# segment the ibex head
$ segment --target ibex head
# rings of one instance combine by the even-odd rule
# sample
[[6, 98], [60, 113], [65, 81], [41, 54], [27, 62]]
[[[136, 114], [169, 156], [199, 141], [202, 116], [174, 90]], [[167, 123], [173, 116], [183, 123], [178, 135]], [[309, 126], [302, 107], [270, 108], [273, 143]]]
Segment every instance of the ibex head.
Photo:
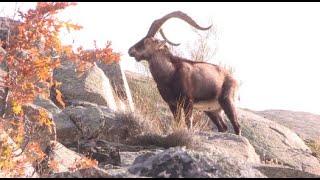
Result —
[[[168, 19], [175, 17], [183, 20], [190, 24], [192, 26], [200, 30], [206, 30], [210, 29], [212, 25], [206, 28], [204, 28], [200, 26], [190, 17], [186, 14], [180, 11], [176, 11], [166, 15], [161, 18], [154, 21], [150, 27], [150, 28], [146, 36], [141, 40], [133, 46], [130, 48], [128, 52], [131, 57], [136, 57], [134, 58], [138, 61], [144, 60], [148, 60], [155, 51], [163, 49], [167, 49], [166, 43], [176, 46], [181, 45], [173, 43], [167, 39], [162, 30], [161, 27]], [[164, 41], [159, 40], [155, 38], [154, 39], [155, 34], [159, 31], [159, 29]]]

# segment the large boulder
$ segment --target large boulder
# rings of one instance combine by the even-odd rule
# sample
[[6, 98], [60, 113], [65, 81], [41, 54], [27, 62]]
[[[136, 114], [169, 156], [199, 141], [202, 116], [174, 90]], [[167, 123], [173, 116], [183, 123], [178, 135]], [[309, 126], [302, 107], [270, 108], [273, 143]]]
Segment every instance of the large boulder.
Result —
[[199, 147], [196, 147], [195, 150], [200, 151], [207, 152], [211, 152], [218, 155], [228, 156], [228, 157], [236, 159], [240, 159], [246, 162], [253, 163], [260, 163], [260, 159], [254, 148], [245, 137], [238, 136], [233, 134], [225, 133], [201, 133], [195, 136], [200, 138], [199, 145]]
[[306, 112], [300, 112], [284, 110], [266, 110], [264, 111], [257, 111], [253, 112], [255, 113], [266, 118], [274, 121], [295, 131], [298, 135], [304, 139], [312, 139], [317, 140], [320, 136], [320, 115], [318, 115]]
[[112, 122], [115, 118], [114, 119], [114, 114], [115, 112], [108, 108], [104, 106], [98, 106], [94, 104], [89, 103], [85, 103], [82, 105], [74, 106], [70, 106], [66, 107], [63, 111], [63, 113], [67, 115], [75, 126], [73, 129], [70, 129], [70, 133], [72, 130], [73, 132], [78, 134], [77, 136], [73, 137], [75, 141], [77, 138], [84, 137], [88, 139], [98, 137], [101, 132], [106, 129], [107, 126], [112, 126]]
[[[121, 65], [121, 63], [113, 63], [109, 64], [101, 63], [97, 63], [98, 67], [100, 67], [104, 72], [109, 79], [112, 86], [117, 95], [118, 99], [118, 107], [119, 107], [123, 110], [128, 110], [133, 112], [134, 110], [134, 105], [130, 89], [125, 74]], [[120, 107], [123, 105], [121, 105], [123, 102], [124, 106], [125, 107]]]
[[40, 96], [37, 96], [34, 102], [34, 104], [43, 108], [44, 108], [49, 111], [52, 115], [52, 117], [56, 127], [57, 139], [60, 142], [66, 143], [71, 142], [73, 142], [77, 136], [77, 128], [74, 123], [70, 120], [69, 116], [66, 114], [60, 109], [49, 99], [44, 98]]
[[41, 107], [49, 111], [50, 113], [55, 114], [59, 114], [62, 110], [55, 105], [50, 99], [46, 98], [45, 98], [42, 96], [38, 95], [35, 99], [33, 103], [36, 105]]
[[95, 178], [100, 177], [109, 177], [107, 172], [93, 164], [86, 164], [84, 163], [87, 159], [81, 155], [67, 148], [61, 144], [57, 142], [51, 142], [52, 144], [47, 160], [42, 162], [42, 168], [43, 168], [41, 176], [43, 177], [58, 178], [68, 178], [72, 177], [79, 178], [91, 177]]
[[25, 119], [24, 120], [24, 128], [25, 134], [23, 142], [23, 146], [29, 143], [30, 142], [38, 142], [42, 150], [45, 151], [48, 146], [50, 145], [50, 141], [55, 140], [56, 140], [56, 127], [51, 113], [45, 109], [39, 106], [29, 103], [28, 104], [24, 104], [22, 107], [24, 114]]
[[[164, 148], [155, 146], [146, 146], [146, 144], [138, 146], [134, 146], [108, 142], [104, 141], [99, 141], [93, 143], [94, 147], [99, 147], [100, 151], [103, 149], [109, 150], [114, 148], [119, 150], [120, 158], [120, 168], [111, 168], [107, 170], [114, 177], [133, 177], [133, 175], [147, 177], [265, 177], [257, 171], [251, 168], [251, 165], [259, 165], [260, 161], [259, 157], [255, 152], [253, 148], [244, 137], [240, 137], [232, 134], [210, 133], [201, 133], [199, 134], [192, 134], [196, 137], [188, 140], [197, 142], [187, 148], [186, 147], [176, 146], [168, 150]], [[221, 171], [217, 172], [209, 172], [213, 167], [217, 167]], [[182, 137], [175, 137], [174, 139], [172, 135], [170, 137], [176, 141]], [[161, 136], [154, 136], [154, 138], [161, 138]], [[164, 154], [168, 154], [172, 157], [168, 157]], [[153, 139], [155, 141], [159, 140]]]
[[[267, 119], [245, 110], [238, 109], [238, 114], [239, 122], [242, 128], [242, 136], [246, 137], [255, 149], [255, 150], [260, 156], [261, 160], [265, 161], [274, 160], [280, 164], [288, 166], [296, 169], [314, 173], [320, 174], [320, 164], [318, 159], [312, 155], [312, 153], [310, 149], [298, 135], [288, 128], [281, 125], [273, 121]], [[229, 125], [229, 129], [234, 129]]]
[[[77, 104], [77, 106], [69, 106], [65, 108], [62, 112], [69, 117], [76, 127], [71, 131], [77, 132], [82, 137], [86, 139], [94, 138], [98, 138], [114, 142], [124, 142], [129, 138], [150, 130], [150, 126], [148, 126], [148, 122], [141, 119], [135, 115], [131, 112], [116, 112], [109, 108], [105, 106], [98, 106], [98, 105], [86, 102], [82, 102]], [[75, 136], [73, 140], [76, 140]]]
[[66, 61], [62, 61], [62, 66], [54, 70], [53, 76], [55, 80], [62, 83], [60, 90], [67, 104], [71, 104], [75, 101], [85, 101], [93, 103], [100, 105], [106, 106], [114, 110], [117, 109], [114, 96], [112, 87], [109, 80], [105, 75], [103, 71], [96, 65], [94, 65], [82, 74], [78, 74], [76, 71], [76, 66], [71, 62]]
[[132, 165], [129, 169], [130, 173], [142, 175], [142, 176], [158, 178], [158, 177], [173, 178], [207, 178], [230, 177], [246, 178], [261, 177], [267, 177], [261, 173], [257, 170], [253, 168], [251, 164], [245, 161], [238, 159], [220, 155], [218, 156], [211, 153], [199, 152], [190, 150], [180, 147], [176, 147], [174, 148], [170, 148], [164, 151], [160, 150], [158, 152], [148, 153], [137, 157]]

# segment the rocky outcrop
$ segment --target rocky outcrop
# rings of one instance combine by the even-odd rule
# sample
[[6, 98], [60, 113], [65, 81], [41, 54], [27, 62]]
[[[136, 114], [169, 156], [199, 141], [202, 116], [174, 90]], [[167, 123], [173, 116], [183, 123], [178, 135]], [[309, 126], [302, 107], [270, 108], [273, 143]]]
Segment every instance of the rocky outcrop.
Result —
[[105, 75], [103, 71], [96, 65], [93, 66], [82, 74], [77, 73], [75, 65], [71, 62], [63, 61], [62, 66], [54, 70], [53, 76], [57, 81], [62, 83], [60, 90], [67, 104], [72, 104], [73, 101], [84, 101], [94, 103], [100, 105], [109, 107], [111, 109], [115, 110], [117, 109], [114, 96], [112, 87], [109, 80]]
[[208, 153], [202, 153], [195, 151], [188, 150], [180, 147], [175, 147], [156, 153], [148, 153], [143, 155], [136, 158], [133, 164], [129, 169], [129, 172], [149, 177], [160, 178], [158, 177], [173, 178], [206, 178], [229, 177], [266, 177], [261, 173], [257, 170], [253, 168], [250, 164], [242, 160], [237, 159], [224, 156], [216, 156], [212, 154]]
[[43, 108], [39, 106], [32, 104], [26, 104], [22, 106], [25, 118], [24, 121], [24, 128], [25, 134], [24, 139], [22, 145], [23, 147], [30, 142], [38, 142], [42, 150], [45, 151], [48, 146], [50, 145], [50, 141], [55, 140], [56, 140], [56, 126], [53, 120], [52, 114], [50, 112]]
[[66, 114], [70, 119], [76, 128], [69, 130], [71, 131], [76, 132], [80, 135], [75, 137], [84, 137], [85, 139], [96, 138], [102, 139], [115, 142], [124, 142], [129, 138], [133, 136], [137, 135], [150, 130], [150, 126], [148, 126], [148, 122], [141, 119], [135, 115], [129, 112], [116, 112], [111, 109], [104, 106], [99, 106], [95, 104], [84, 102], [76, 104], [78, 106], [69, 106], [62, 111], [62, 113]]
[[[45, 160], [43, 163], [42, 170], [43, 172], [42, 177], [59, 178], [68, 178], [73, 177], [77, 178], [96, 177], [109, 177], [106, 171], [98, 167], [93, 165], [89, 165], [88, 167], [82, 167], [84, 163], [81, 163], [81, 161], [84, 157], [79, 154], [75, 152], [70, 150], [61, 144], [56, 142], [51, 142], [52, 144], [50, 151], [48, 154], [47, 163]], [[55, 165], [48, 166], [50, 162]]]
[[320, 115], [318, 115], [306, 112], [300, 112], [284, 110], [266, 110], [264, 111], [254, 111], [254, 113], [259, 115], [276, 122], [291, 129], [304, 139], [312, 139], [316, 140], [319, 139], [320, 135], [320, 130], [319, 132], [320, 124]]
[[246, 138], [232, 134], [226, 133], [198, 133], [200, 134], [196, 136], [201, 140], [198, 143], [199, 147], [194, 148], [198, 151], [207, 152], [211, 152], [217, 155], [227, 156], [231, 158], [238, 159], [240, 159], [246, 162], [251, 163], [260, 163], [260, 159], [256, 152], [254, 148]]
[[110, 80], [110, 82], [114, 90], [117, 95], [118, 99], [118, 104], [117, 102], [119, 109], [124, 110], [134, 111], [134, 105], [130, 89], [125, 74], [121, 65], [121, 63], [113, 63], [109, 64], [101, 63], [97, 63], [98, 67], [99, 67], [103, 70], [106, 75]]
[[[281, 164], [285, 165], [292, 168], [309, 172], [320, 174], [320, 165], [319, 161], [316, 157], [312, 156], [310, 149], [298, 135], [288, 128], [281, 125], [275, 122], [262, 117], [248, 111], [238, 109], [238, 113], [239, 121], [242, 127], [242, 135], [247, 138], [252, 145], [260, 156], [261, 160], [274, 160]], [[231, 125], [228, 129], [232, 129]]]
[[107, 120], [111, 120], [114, 119], [114, 112], [110, 109], [99, 106], [92, 104], [87, 103], [86, 105], [82, 106], [69, 106], [63, 110], [63, 114], [64, 112], [71, 120], [75, 127], [74, 129], [69, 130], [81, 133], [79, 135], [83, 137], [90, 138], [96, 137], [100, 134], [98, 133], [103, 130], [108, 123], [106, 123]]

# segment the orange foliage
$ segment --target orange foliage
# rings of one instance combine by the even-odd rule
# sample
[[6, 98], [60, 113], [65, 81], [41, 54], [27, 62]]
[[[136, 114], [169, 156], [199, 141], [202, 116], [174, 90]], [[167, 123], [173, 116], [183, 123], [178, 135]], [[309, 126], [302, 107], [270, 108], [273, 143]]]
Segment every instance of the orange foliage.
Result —
[[75, 171], [79, 170], [80, 169], [84, 169], [89, 168], [95, 166], [99, 165], [98, 164], [98, 162], [96, 160], [90, 159], [86, 157], [81, 157], [80, 159], [76, 159], [73, 165], [67, 169], [69, 169], [69, 170], [74, 172]]
[[84, 50], [81, 46], [77, 50], [77, 52], [73, 52], [71, 46], [63, 46], [60, 41], [59, 34], [62, 29], [65, 28], [69, 30], [78, 30], [82, 28], [81, 26], [68, 22], [60, 21], [54, 16], [60, 11], [69, 6], [76, 5], [76, 3], [62, 2], [38, 2], [36, 8], [37, 9], [31, 9], [26, 13], [18, 12], [22, 19], [22, 22], [18, 24], [16, 33], [12, 36], [6, 50], [7, 51], [6, 60], [9, 69], [9, 73], [6, 79], [5, 85], [10, 88], [11, 98], [18, 104], [22, 104], [33, 101], [34, 97], [38, 94], [45, 94], [45, 89], [49, 88], [52, 84], [52, 76], [51, 76], [53, 69], [59, 66], [61, 58], [65, 58], [73, 61], [77, 63], [80, 71], [83, 71], [88, 63], [92, 64], [97, 61], [108, 63], [120, 60], [120, 53], [115, 53], [111, 47], [111, 42], [108, 42], [105, 48], [96, 48], [91, 51]]
[[[3, 82], [4, 86], [8, 88], [10, 93], [8, 99], [10, 103], [12, 111], [19, 122], [19, 127], [15, 135], [19, 144], [22, 139], [24, 131], [21, 129], [24, 116], [22, 105], [33, 101], [38, 94], [48, 98], [48, 89], [54, 85], [59, 85], [52, 78], [53, 69], [59, 67], [62, 59], [70, 60], [78, 64], [78, 70], [82, 71], [86, 68], [98, 61], [105, 63], [109, 63], [120, 60], [120, 54], [114, 52], [111, 46], [111, 42], [107, 43], [106, 47], [102, 48], [95, 48], [89, 51], [79, 47], [75, 53], [72, 46], [62, 46], [60, 39], [59, 34], [62, 29], [73, 30], [78, 30], [83, 28], [79, 25], [58, 20], [55, 15], [67, 7], [76, 5], [76, 3], [71, 2], [38, 2], [36, 8], [28, 10], [26, 13], [18, 12], [22, 20], [17, 25], [17, 26], [11, 34], [9, 42], [5, 42], [6, 54], [1, 53], [0, 62], [5, 61], [8, 69], [8, 73]], [[44, 154], [37, 142], [30, 142], [26, 147], [25, 151], [33, 154], [29, 159], [30, 163], [35, 160], [43, 159]], [[52, 123], [45, 111], [41, 111], [38, 118], [39, 122], [48, 126]], [[81, 160], [82, 166], [89, 166], [96, 165], [96, 161], [86, 160]], [[56, 97], [58, 102], [64, 106], [60, 91], [56, 91]], [[1, 157], [7, 160], [11, 158], [9, 157]], [[53, 162], [51, 166], [57, 166]], [[77, 164], [77, 167], [81, 166]]]

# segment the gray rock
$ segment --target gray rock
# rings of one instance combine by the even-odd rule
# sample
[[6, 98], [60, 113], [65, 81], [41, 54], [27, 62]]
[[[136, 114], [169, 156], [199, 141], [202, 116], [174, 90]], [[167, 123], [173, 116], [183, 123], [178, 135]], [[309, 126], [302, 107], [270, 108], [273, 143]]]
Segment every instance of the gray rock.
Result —
[[49, 158], [51, 162], [55, 162], [56, 163], [56, 167], [55, 168], [45, 167], [47, 168], [41, 176], [42, 177], [47, 177], [54, 178], [52, 177], [61, 178], [74, 177], [78, 178], [101, 177], [109, 177], [107, 172], [104, 170], [96, 166], [84, 167], [77, 168], [76, 164], [80, 164], [81, 160], [84, 157], [79, 154], [71, 150], [70, 150], [61, 144], [57, 142], [51, 142], [52, 144], [51, 149], [49, 153]]
[[[100, 67], [104, 72], [109, 79], [112, 86], [116, 93], [119, 98], [118, 100], [121, 101], [119, 104], [124, 103], [124, 107], [119, 109], [125, 110], [134, 111], [134, 105], [131, 93], [131, 91], [128, 84], [127, 79], [123, 70], [121, 66], [121, 63], [113, 63], [109, 64], [101, 63], [97, 63], [98, 67]], [[117, 106], [121, 108], [121, 105]]]
[[255, 113], [266, 118], [274, 121], [293, 130], [294, 131], [300, 136], [304, 139], [312, 139], [317, 140], [320, 136], [320, 130], [319, 132], [320, 124], [320, 115], [318, 115], [306, 112], [300, 112], [284, 110], [266, 110], [264, 111], [257, 111], [253, 112]]
[[[246, 137], [255, 149], [255, 150], [260, 156], [261, 160], [270, 160], [275, 159], [281, 164], [300, 170], [302, 170], [314, 173], [320, 173], [320, 164], [317, 158], [312, 155], [310, 149], [298, 135], [288, 128], [281, 125], [273, 121], [269, 120], [250, 112], [238, 109], [238, 114], [239, 122], [242, 128], [242, 136]], [[229, 129], [233, 129], [233, 128], [229, 126]]]
[[109, 80], [101, 69], [95, 65], [93, 66], [82, 74], [77, 74], [75, 65], [71, 62], [63, 61], [62, 66], [54, 70], [53, 77], [58, 81], [62, 83], [60, 90], [67, 104], [73, 100], [80, 100], [94, 103], [100, 105], [107, 106], [115, 111], [117, 109], [114, 97], [113, 90], [110, 84]]
[[49, 111], [52, 115], [52, 117], [56, 126], [57, 138], [58, 141], [64, 143], [62, 144], [67, 144], [74, 141], [76, 138], [78, 133], [77, 133], [76, 129], [77, 129], [73, 122], [72, 122], [67, 114], [66, 114], [54, 104], [51, 100], [44, 98], [38, 95], [33, 103]]
[[103, 169], [96, 167], [94, 168], [90, 168], [82, 169], [74, 171], [70, 171], [55, 173], [49, 176], [44, 176], [41, 178], [111, 178], [114, 176], [108, 175], [110, 174]]
[[128, 169], [130, 173], [137, 175], [142, 175], [148, 177], [156, 177], [154, 178], [162, 177], [171, 178], [175, 177], [190, 178], [206, 178], [229, 177], [266, 177], [261, 173], [250, 165], [250, 163], [236, 159], [230, 158], [226, 156], [217, 156], [213, 154], [188, 150], [180, 147], [176, 147], [154, 153], [150, 153], [137, 157], [133, 165]]
[[53, 119], [56, 125], [57, 139], [60, 142], [64, 144], [67, 144], [73, 142], [79, 138], [80, 136], [78, 130], [76, 126], [71, 120], [69, 116], [65, 113], [63, 112], [61, 112], [57, 114], [53, 114]]
[[134, 114], [130, 112], [116, 112], [109, 108], [105, 106], [100, 106], [91, 103], [78, 101], [76, 106], [69, 106], [64, 109], [63, 113], [67, 114], [76, 127], [73, 131], [78, 133], [81, 137], [86, 139], [97, 138], [109, 141], [116, 142], [124, 142], [128, 139], [132, 137], [140, 134], [150, 129], [148, 125], [149, 122], [143, 120]]
[[254, 148], [249, 142], [247, 138], [228, 133], [201, 133], [197, 136], [201, 139], [199, 142], [200, 148], [196, 148], [197, 151], [200, 151], [211, 152], [217, 155], [227, 156], [231, 158], [238, 159], [251, 163], [261, 163], [260, 158], [258, 154], [256, 153]]
[[[23, 141], [22, 146], [23, 147], [30, 142], [34, 141], [39, 143], [40, 147], [44, 152], [49, 145], [50, 145], [50, 141], [55, 140], [56, 140], [56, 126], [53, 120], [53, 117], [51, 113], [45, 109], [39, 106], [29, 103], [28, 104], [24, 104], [22, 107], [24, 114], [25, 119], [24, 120], [24, 129], [25, 133]], [[42, 114], [42, 110], [46, 114], [46, 115]]]
[[318, 175], [295, 169], [281, 166], [275, 165], [259, 165], [254, 167], [269, 178], [319, 178], [320, 176], [320, 175]]
[[[79, 134], [75, 137], [84, 137], [88, 139], [95, 137], [98, 137], [105, 129], [108, 125], [114, 124], [113, 122], [115, 118], [114, 117], [114, 111], [106, 107], [100, 106], [98, 106], [94, 104], [86, 103], [85, 105], [81, 106], [69, 106], [64, 109], [63, 112], [65, 114], [69, 117], [75, 126], [75, 127], [70, 128], [70, 131], [72, 131], [76, 134]], [[76, 140], [78, 139], [73, 139]]]
[[50, 99], [47, 99], [41, 96], [37, 96], [35, 100], [34, 99], [34, 104], [43, 108], [49, 111], [50, 113], [55, 114], [59, 114], [61, 112], [61, 108], [60, 110]]

